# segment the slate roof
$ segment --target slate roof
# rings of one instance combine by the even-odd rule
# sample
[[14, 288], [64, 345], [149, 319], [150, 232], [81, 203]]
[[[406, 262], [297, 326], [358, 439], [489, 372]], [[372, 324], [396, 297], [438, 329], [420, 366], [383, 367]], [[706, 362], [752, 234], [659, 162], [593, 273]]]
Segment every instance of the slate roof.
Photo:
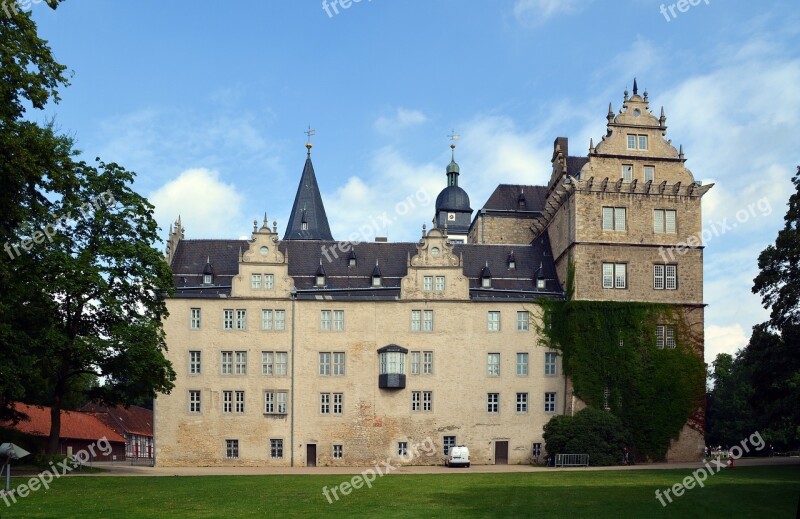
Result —
[[[80, 440], [98, 440], [104, 437], [111, 442], [127, 442], [124, 438], [93, 415], [74, 411], [61, 411], [61, 421], [60, 438]], [[16, 425], [4, 424], [4, 426], [34, 436], [49, 436], [51, 423], [51, 409], [47, 407], [34, 406], [20, 403], [15, 403], [15, 409], [28, 416], [29, 420], [23, 420]]]
[[131, 406], [127, 409], [122, 405], [111, 407], [93, 403], [90, 403], [79, 409], [83, 412], [92, 414], [109, 427], [121, 435], [127, 434], [152, 437], [153, 435], [153, 411], [139, 406]]
[[[526, 211], [535, 211], [542, 212], [545, 207], [545, 202], [547, 190], [546, 186], [520, 185], [500, 184], [490, 196], [486, 203], [484, 204], [483, 209], [491, 211], [505, 211], [509, 212]], [[522, 195], [524, 199], [524, 203], [520, 205], [520, 196]]]
[[[333, 240], [320, 192], [309, 153], [307, 157], [290, 216], [283, 240]], [[308, 227], [304, 230], [303, 222]]]
[[585, 164], [589, 162], [589, 157], [577, 157], [567, 156], [567, 170], [568, 174], [574, 177], [579, 177], [581, 169]]
[[[417, 254], [417, 243], [386, 243], [366, 242], [352, 245], [356, 258], [356, 266], [349, 265], [350, 251], [341, 251], [336, 241], [281, 241], [280, 250], [289, 256], [288, 272], [294, 279], [299, 299], [320, 297], [362, 299], [395, 299], [399, 296], [401, 280], [407, 273], [408, 258]], [[471, 298], [476, 299], [560, 297], [564, 294], [558, 281], [548, 239], [546, 234], [531, 245], [504, 245], [454, 244], [454, 253], [463, 258], [464, 273], [469, 279]], [[247, 243], [239, 240], [185, 240], [180, 242], [172, 267], [175, 274], [177, 297], [218, 297], [222, 294], [230, 296], [230, 277], [238, 268], [238, 252], [240, 245], [244, 251]], [[215, 279], [227, 280], [227, 285], [211, 287], [198, 286], [202, 280], [200, 276], [191, 276], [190, 268], [200, 273], [209, 254], [217, 272], [226, 272], [228, 276], [216, 276]], [[487, 263], [493, 276], [491, 289], [481, 289], [480, 274]], [[372, 287], [372, 274], [377, 263], [380, 267], [382, 287]], [[326, 277], [326, 285], [322, 287], [315, 286], [317, 272], [322, 264]], [[546, 281], [546, 289], [538, 289], [535, 282], [540, 274]], [[508, 258], [513, 250], [515, 269], [509, 269]]]

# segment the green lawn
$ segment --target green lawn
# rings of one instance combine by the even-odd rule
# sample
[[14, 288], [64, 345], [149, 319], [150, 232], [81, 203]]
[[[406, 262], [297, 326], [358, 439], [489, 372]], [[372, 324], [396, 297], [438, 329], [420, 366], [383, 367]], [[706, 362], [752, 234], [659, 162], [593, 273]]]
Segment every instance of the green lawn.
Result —
[[[467, 469], [445, 474], [415, 475], [390, 475], [375, 479], [371, 488], [363, 487], [329, 504], [322, 494], [322, 487], [335, 487], [347, 479], [344, 475], [266, 476], [126, 477], [102, 476], [67, 477], [52, 481], [49, 491], [39, 490], [9, 507], [0, 499], [0, 518], [147, 518], [338, 517], [394, 518], [407, 517], [563, 517], [576, 518], [665, 517], [782, 518], [795, 517], [800, 493], [800, 466], [773, 466], [769, 467], [745, 467], [722, 471], [708, 478], [704, 488], [694, 487], [663, 508], [655, 498], [655, 488], [667, 489], [689, 474], [689, 470], [650, 470], [508, 473], [478, 474]], [[24, 482], [16, 478], [13, 486]]]

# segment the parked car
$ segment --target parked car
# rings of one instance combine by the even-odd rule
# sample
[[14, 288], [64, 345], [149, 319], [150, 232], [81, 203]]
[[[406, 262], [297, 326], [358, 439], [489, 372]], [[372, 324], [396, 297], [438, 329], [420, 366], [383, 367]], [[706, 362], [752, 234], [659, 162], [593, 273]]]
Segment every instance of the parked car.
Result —
[[462, 445], [451, 447], [445, 461], [445, 465], [449, 467], [462, 466], [470, 467], [470, 456], [468, 447]]

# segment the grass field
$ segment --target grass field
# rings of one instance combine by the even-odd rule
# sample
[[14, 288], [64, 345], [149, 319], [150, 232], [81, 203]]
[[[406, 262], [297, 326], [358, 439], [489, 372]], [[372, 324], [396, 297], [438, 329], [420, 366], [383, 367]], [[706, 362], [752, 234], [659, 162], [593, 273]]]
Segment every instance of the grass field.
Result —
[[[347, 517], [415, 518], [426, 517], [490, 518], [507, 517], [552, 517], [587, 518], [654, 517], [795, 518], [800, 496], [800, 466], [745, 467], [722, 471], [708, 478], [704, 488], [694, 487], [664, 507], [655, 499], [655, 490], [671, 487], [690, 474], [689, 469], [512, 473], [478, 474], [466, 470], [445, 474], [393, 475], [375, 479], [371, 488], [363, 487], [330, 504], [321, 492], [323, 487], [335, 487], [349, 478], [340, 475], [132, 477], [100, 476], [67, 477], [55, 480], [48, 491], [40, 490], [8, 507], [0, 499], [0, 518], [126, 518], [152, 518]], [[22, 484], [23, 480], [16, 479], [11, 486]]]

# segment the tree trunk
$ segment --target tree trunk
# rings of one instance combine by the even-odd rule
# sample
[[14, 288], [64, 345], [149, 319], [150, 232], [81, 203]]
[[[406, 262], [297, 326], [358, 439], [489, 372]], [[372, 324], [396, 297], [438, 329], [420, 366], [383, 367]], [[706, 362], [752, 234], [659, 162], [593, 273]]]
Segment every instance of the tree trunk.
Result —
[[61, 413], [63, 398], [60, 394], [57, 394], [53, 400], [53, 404], [51, 408], [51, 426], [47, 444], [46, 453], [49, 455], [53, 455], [58, 454], [60, 436], [61, 422]]

